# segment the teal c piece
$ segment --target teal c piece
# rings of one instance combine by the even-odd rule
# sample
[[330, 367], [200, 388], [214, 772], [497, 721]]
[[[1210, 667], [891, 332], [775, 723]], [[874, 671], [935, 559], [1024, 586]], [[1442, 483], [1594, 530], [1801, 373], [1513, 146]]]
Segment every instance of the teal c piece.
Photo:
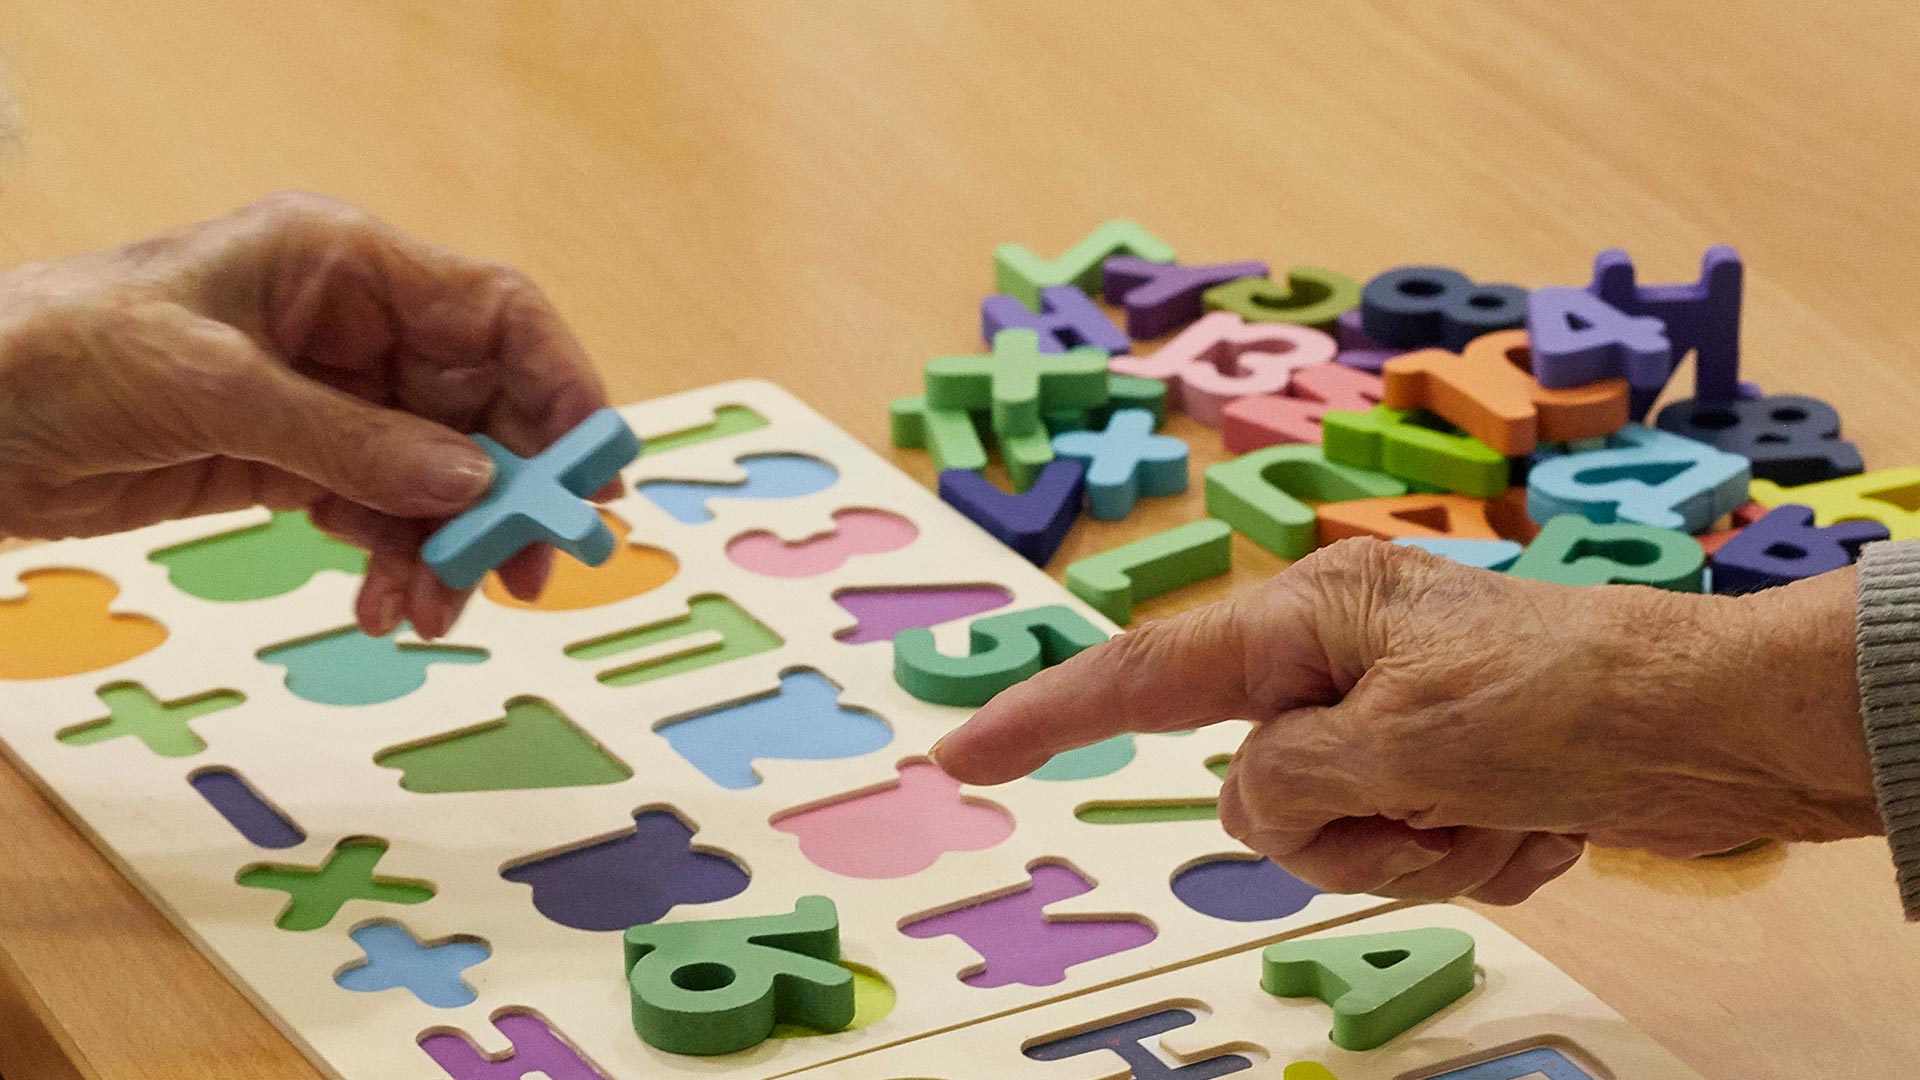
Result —
[[894, 445], [903, 448], [928, 450], [938, 470], [961, 469], [980, 471], [987, 466], [987, 452], [972, 415], [963, 410], [938, 410], [929, 408], [923, 395], [895, 399], [890, 406], [890, 436]]
[[902, 630], [893, 638], [896, 683], [915, 697], [935, 704], [977, 708], [1002, 691], [1105, 640], [1107, 635], [1075, 610], [1062, 605], [1053, 605], [995, 615], [972, 622], [969, 634], [970, 652], [962, 658], [939, 653], [932, 630], [924, 628]]
[[1061, 256], [1047, 261], [1022, 244], [1009, 243], [998, 246], [993, 253], [995, 290], [1018, 298], [1030, 310], [1039, 311], [1041, 290], [1047, 287], [1068, 284], [1076, 285], [1091, 297], [1104, 293], [1104, 261], [1113, 255], [1129, 255], [1153, 263], [1174, 263], [1175, 250], [1138, 224], [1121, 218], [1104, 222]]
[[1119, 625], [1131, 623], [1135, 603], [1229, 572], [1231, 528], [1224, 522], [1208, 518], [1143, 538], [1069, 564], [1064, 578], [1068, 589]]
[[1642, 584], [1673, 591], [1699, 593], [1705, 591], [1706, 552], [1696, 538], [1680, 532], [1636, 524], [1597, 524], [1578, 514], [1565, 514], [1550, 520], [1507, 572], [1512, 576], [1576, 586], [1612, 584]]
[[1432, 927], [1383, 933], [1302, 938], [1269, 945], [1263, 953], [1261, 988], [1278, 997], [1316, 997], [1332, 1007], [1334, 1018], [1330, 1038], [1337, 1046], [1350, 1051], [1375, 1050], [1465, 996], [1474, 986], [1474, 939], [1458, 929]]
[[1206, 513], [1225, 522], [1276, 556], [1291, 560], [1302, 558], [1317, 545], [1317, 523], [1313, 503], [1406, 495], [1407, 485], [1391, 476], [1329, 461], [1320, 446], [1308, 444], [1283, 444], [1265, 448], [1208, 468], [1205, 483]]
[[929, 361], [924, 370], [927, 406], [934, 410], [988, 411], [993, 430], [1002, 436], [1042, 429], [1042, 413], [1090, 409], [1108, 403], [1108, 353], [1101, 349], [1084, 346], [1061, 352], [1041, 352], [1037, 332], [1027, 329], [1008, 329], [996, 333], [989, 354], [939, 357]]
[[825, 896], [800, 896], [790, 914], [687, 922], [652, 923], [633, 927], [624, 935], [624, 953], [635, 1031], [649, 1046], [674, 1054], [712, 1056], [744, 1051], [770, 1038], [778, 1024], [794, 1024], [824, 1033], [842, 1030], [855, 1020], [854, 974], [840, 964], [840, 935], [836, 906]]
[[603, 564], [613, 555], [617, 541], [597, 510], [586, 499], [614, 478], [641, 452], [641, 441], [614, 409], [603, 407], [533, 458], [520, 458], [485, 435], [471, 436], [495, 463], [496, 475], [489, 492], [476, 505], [451, 520], [429, 537], [422, 550], [422, 559], [448, 587], [465, 590], [475, 587], [487, 573], [530, 544], [545, 542], [594, 567]]
[[1503, 455], [1429, 413], [1377, 406], [1364, 412], [1337, 410], [1327, 412], [1322, 421], [1323, 444], [1328, 461], [1383, 472], [1406, 481], [1485, 499], [1501, 495], [1508, 487], [1510, 463]]

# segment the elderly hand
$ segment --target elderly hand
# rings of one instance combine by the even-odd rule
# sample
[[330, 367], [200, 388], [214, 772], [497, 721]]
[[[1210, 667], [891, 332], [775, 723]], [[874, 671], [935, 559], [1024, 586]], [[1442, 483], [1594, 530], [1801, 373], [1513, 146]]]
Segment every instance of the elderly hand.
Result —
[[[439, 522], [476, 502], [491, 482], [492, 464], [462, 432], [484, 432], [519, 454], [533, 454], [605, 403], [584, 351], [537, 289], [515, 270], [471, 260], [406, 236], [356, 208], [320, 196], [287, 193], [222, 218], [118, 249], [19, 267], [0, 276], [0, 535], [48, 539], [108, 533], [169, 519], [263, 504], [276, 509], [307, 507], [319, 527], [371, 552], [356, 617], [368, 634], [383, 635], [404, 619], [425, 637], [449, 629], [469, 595], [446, 588], [419, 559], [420, 543]], [[553, 553], [542, 546], [522, 553], [500, 570], [506, 587], [523, 598], [540, 591]]]
[[1585, 840], [1685, 857], [1725, 850], [1751, 839], [1822, 840], [1880, 833], [1853, 669], [1854, 585], [1851, 570], [1741, 599], [1666, 593], [1643, 587], [1571, 588], [1497, 575], [1378, 541], [1348, 541], [1314, 554], [1259, 588], [1187, 615], [1141, 626], [1001, 694], [935, 749], [939, 764], [964, 783], [1001, 783], [1036, 769], [1055, 753], [1125, 732], [1167, 732], [1239, 717], [1256, 725], [1234, 758], [1222, 792], [1221, 821], [1230, 834], [1321, 889], [1421, 899], [1466, 895], [1495, 904], [1517, 903], [1577, 862]]

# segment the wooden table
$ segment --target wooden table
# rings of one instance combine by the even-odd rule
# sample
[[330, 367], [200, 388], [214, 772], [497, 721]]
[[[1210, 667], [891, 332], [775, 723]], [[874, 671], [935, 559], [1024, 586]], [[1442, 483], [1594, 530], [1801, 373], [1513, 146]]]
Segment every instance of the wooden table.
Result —
[[[833, 2], [574, 4], [207, 0], [192, 5], [0, 0], [0, 62], [27, 121], [24, 145], [0, 165], [0, 263], [106, 246], [296, 185], [339, 194], [437, 240], [522, 266], [546, 287], [596, 354], [619, 401], [751, 374], [779, 379], [874, 446], [885, 447], [884, 402], [912, 387], [927, 356], [972, 348], [993, 245], [1014, 238], [1052, 255], [1108, 216], [1143, 221], [1188, 258], [1323, 264], [1362, 276], [1403, 261], [1445, 261], [1491, 281], [1581, 283], [1597, 247], [1628, 245], [1650, 280], [1689, 279], [1706, 244], [1733, 241], [1748, 259], [1747, 372], [1772, 389], [1812, 391], [1835, 402], [1872, 463], [1915, 459], [1920, 387], [1912, 304], [1920, 130], [1912, 104], [1920, 8], [1899, 1], [1847, 5], [1533, 2], [1375, 5]], [[1860, 842], [1687, 865], [1601, 854], [1528, 905], [1495, 916], [1710, 1077], [1912, 1076], [1920, 1049], [1920, 935], [1901, 924], [1883, 843]], [[0, 981], [0, 1071], [20, 1080], [304, 1079], [317, 1075], [16, 773], [0, 769]], [[1059, 562], [1200, 515], [1192, 495], [1155, 502], [1123, 524], [1082, 526]], [[1279, 564], [1237, 540], [1235, 583], [1271, 574]], [[1219, 581], [1147, 607], [1155, 617], [1224, 593]], [[1199, 465], [1222, 456], [1213, 433], [1181, 421]], [[902, 467], [930, 480], [924, 455], [895, 452]]]

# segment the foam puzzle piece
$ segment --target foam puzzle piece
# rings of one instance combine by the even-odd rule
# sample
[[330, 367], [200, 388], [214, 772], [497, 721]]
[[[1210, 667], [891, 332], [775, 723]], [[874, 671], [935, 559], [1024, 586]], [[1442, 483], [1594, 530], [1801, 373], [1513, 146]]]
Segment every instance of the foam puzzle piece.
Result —
[[1550, 1047], [1535, 1047], [1430, 1077], [1424, 1080], [1599, 1080], [1593, 1075], [1570, 1060], [1560, 1050]]
[[1360, 284], [1351, 278], [1327, 269], [1303, 266], [1289, 269], [1284, 284], [1263, 277], [1238, 280], [1206, 290], [1204, 301], [1207, 309], [1234, 312], [1249, 322], [1277, 322], [1295, 324], [1331, 333], [1339, 316], [1357, 307], [1360, 301]]
[[1161, 595], [1205, 579], [1226, 574], [1230, 569], [1230, 527], [1223, 521], [1207, 518], [1142, 538], [1101, 553], [1074, 561], [1067, 568], [1064, 581], [1068, 589], [1120, 626], [1131, 622], [1135, 602]]
[[1220, 1054], [1175, 1067], [1165, 1064], [1148, 1045], [1148, 1040], [1171, 1031], [1194, 1024], [1198, 1018], [1191, 1010], [1175, 1008], [1120, 1022], [1028, 1047], [1023, 1051], [1026, 1057], [1040, 1061], [1059, 1061], [1090, 1054], [1109, 1052], [1119, 1057], [1127, 1066], [1127, 1076], [1137, 1080], [1210, 1080], [1252, 1068], [1254, 1061], [1241, 1054]]
[[998, 333], [1007, 329], [1031, 330], [1039, 335], [1038, 345], [1042, 352], [1062, 352], [1082, 346], [1100, 349], [1110, 354], [1127, 352], [1131, 345], [1129, 337], [1077, 286], [1059, 285], [1041, 290], [1039, 311], [1035, 311], [1013, 296], [1002, 294], [983, 298], [980, 309], [983, 341], [992, 342]]
[[[843, 960], [840, 964], [852, 974], [854, 993], [854, 1018], [840, 1031], [849, 1032], [868, 1027], [890, 1015], [898, 1003], [898, 996], [891, 983], [875, 969]], [[797, 1023], [786, 1022], [776, 1024], [771, 1037], [775, 1039], [797, 1039], [812, 1038], [836, 1033], [808, 1027]]]
[[1581, 514], [1598, 523], [1627, 522], [1694, 533], [1707, 531], [1714, 523], [1747, 501], [1752, 469], [1747, 459], [1678, 435], [1631, 424], [1616, 434], [1605, 449], [1570, 454], [1535, 463], [1528, 476], [1528, 512], [1539, 523], [1567, 513]]
[[1188, 445], [1179, 439], [1154, 433], [1152, 415], [1143, 410], [1118, 410], [1102, 432], [1070, 432], [1053, 438], [1055, 456], [1085, 462], [1089, 515], [1099, 520], [1120, 520], [1128, 515], [1140, 497], [1176, 494], [1187, 490]]
[[1352, 467], [1383, 472], [1410, 482], [1455, 493], [1490, 498], [1507, 490], [1510, 473], [1506, 457], [1428, 412], [1393, 409], [1383, 405], [1364, 411], [1331, 410], [1322, 417], [1322, 442], [1327, 460]]
[[587, 498], [617, 477], [620, 469], [640, 455], [641, 442], [616, 410], [603, 407], [532, 458], [521, 458], [485, 435], [471, 436], [493, 461], [497, 472], [489, 492], [473, 507], [450, 520], [427, 539], [420, 558], [452, 589], [469, 589], [479, 584], [484, 575], [530, 544], [547, 542], [590, 566], [605, 562], [614, 552], [615, 540]]
[[282, 811], [265, 800], [246, 779], [230, 768], [216, 767], [197, 771], [188, 778], [191, 785], [215, 811], [249, 842], [258, 847], [275, 850], [295, 847], [305, 841], [306, 833]]
[[247, 699], [240, 693], [224, 690], [211, 690], [171, 701], [162, 701], [142, 684], [121, 682], [101, 687], [96, 694], [108, 708], [109, 715], [66, 728], [57, 733], [58, 741], [69, 746], [86, 746], [123, 737], [135, 737], [153, 753], [163, 757], [187, 757], [206, 750], [208, 744], [189, 725], [195, 718], [237, 707]]
[[1504, 537], [1494, 520], [1492, 505], [1488, 500], [1450, 494], [1417, 494], [1377, 499], [1362, 499], [1323, 504], [1316, 511], [1319, 544], [1324, 546], [1346, 538], [1366, 536], [1389, 540], [1406, 537], [1496, 540]]
[[726, 556], [737, 566], [765, 576], [796, 578], [813, 576], [833, 572], [855, 557], [895, 552], [911, 544], [920, 533], [908, 519], [888, 511], [854, 508], [834, 511], [832, 530], [792, 541], [783, 541], [770, 530], [754, 530], [740, 534], [726, 544]]
[[963, 409], [935, 409], [928, 406], [924, 396], [895, 398], [890, 407], [890, 435], [893, 445], [904, 448], [928, 450], [938, 469], [963, 469], [976, 471], [985, 468], [988, 462], [986, 447], [971, 415]]
[[1050, 411], [1042, 414], [1043, 427], [1049, 436], [1075, 431], [1096, 430], [1104, 427], [1114, 411], [1125, 408], [1143, 408], [1154, 414], [1156, 431], [1166, 423], [1168, 395], [1166, 384], [1159, 380], [1118, 374], [1110, 372], [1108, 378], [1108, 400], [1106, 404], [1085, 410]]
[[340, 971], [333, 979], [341, 988], [354, 992], [372, 993], [399, 988], [406, 989], [424, 1004], [434, 1008], [456, 1008], [472, 1003], [478, 997], [462, 976], [466, 970], [485, 961], [492, 954], [489, 947], [478, 940], [459, 938], [423, 943], [399, 923], [377, 922], [354, 929], [349, 935], [365, 953], [365, 959]]
[[1340, 350], [1336, 358], [1339, 363], [1361, 371], [1377, 374], [1382, 370], [1386, 361], [1406, 350], [1387, 347], [1369, 337], [1364, 331], [1362, 310], [1356, 307], [1336, 318], [1333, 332]]
[[855, 626], [834, 636], [849, 645], [892, 640], [897, 633], [906, 629], [926, 627], [994, 610], [1012, 602], [1013, 594], [1003, 587], [980, 585], [922, 585], [915, 586], [852, 588], [837, 590], [833, 595], [834, 601], [856, 618]]
[[1056, 458], [1051, 437], [1043, 425], [1021, 432], [996, 434], [996, 442], [1002, 462], [1015, 493], [1023, 493], [1031, 489], [1041, 471]]
[[1043, 567], [1051, 559], [1079, 517], [1085, 490], [1086, 462], [1075, 458], [1058, 458], [1045, 466], [1025, 493], [1013, 494], [1003, 492], [978, 473], [962, 470], [943, 470], [938, 477], [938, 493], [943, 500], [1034, 565]]
[[511, 1050], [502, 1058], [485, 1054], [464, 1034], [437, 1028], [421, 1035], [418, 1045], [452, 1080], [526, 1080], [539, 1074], [550, 1080], [610, 1080], [543, 1019], [520, 1011], [494, 1017], [493, 1024], [509, 1041]]
[[681, 565], [672, 553], [661, 548], [628, 542], [632, 527], [612, 512], [601, 508], [600, 515], [615, 538], [616, 548], [608, 561], [594, 568], [572, 560], [554, 560], [550, 574], [538, 597], [528, 602], [511, 596], [496, 573], [486, 577], [482, 593], [495, 604], [520, 610], [553, 612], [582, 610], [611, 604], [647, 593], [674, 579]]
[[637, 926], [627, 931], [623, 944], [636, 1033], [649, 1045], [673, 1053], [709, 1056], [741, 1051], [768, 1039], [779, 1022], [796, 1023], [822, 1031], [839, 1031], [853, 1021], [855, 1005], [852, 973], [840, 965], [839, 919], [833, 902], [824, 896], [802, 896], [791, 914]]
[[[566, 647], [565, 656], [588, 662], [639, 652], [644, 658], [603, 670], [595, 677], [608, 686], [631, 686], [767, 652], [783, 644], [778, 635], [730, 599], [708, 593], [689, 598], [687, 615], [669, 618]], [[662, 653], [661, 647], [671, 642], [682, 642], [682, 648]]]
[[817, 458], [797, 453], [768, 453], [743, 456], [736, 462], [747, 474], [745, 480], [725, 482], [668, 480], [652, 480], [636, 484], [634, 490], [683, 524], [700, 524], [713, 520], [714, 514], [709, 503], [715, 499], [752, 500], [781, 500], [805, 497], [832, 487], [838, 481], [838, 472], [829, 464]]
[[1073, 284], [1090, 295], [1103, 293], [1105, 261], [1112, 256], [1125, 254], [1152, 263], [1172, 263], [1175, 259], [1175, 251], [1140, 225], [1120, 218], [1106, 221], [1055, 260], [1043, 260], [1024, 244], [1000, 244], [993, 253], [996, 289], [1013, 296], [1030, 307], [1038, 306], [1041, 289], [1052, 285]]
[[1318, 997], [1333, 1008], [1334, 1018], [1331, 1040], [1345, 1050], [1364, 1051], [1378, 1048], [1466, 995], [1474, 987], [1474, 942], [1472, 936], [1453, 928], [1434, 927], [1383, 933], [1323, 937], [1281, 942], [1267, 947], [1262, 958], [1261, 988], [1279, 997]]
[[1575, 513], [1552, 519], [1507, 572], [1513, 576], [1577, 586], [1613, 584], [1641, 584], [1682, 592], [1704, 592], [1705, 553], [1697, 540], [1681, 532], [1639, 524], [1597, 524]]
[[1225, 522], [1269, 552], [1284, 559], [1300, 559], [1317, 544], [1316, 512], [1305, 500], [1324, 502], [1406, 495], [1407, 485], [1393, 477], [1328, 461], [1319, 445], [1281, 445], [1265, 448], [1207, 468], [1205, 484], [1205, 512]]
[[530, 887], [535, 910], [556, 924], [589, 931], [617, 931], [659, 920], [677, 906], [712, 903], [739, 895], [749, 884], [748, 874], [723, 850], [692, 844], [694, 830], [673, 811], [644, 808], [634, 813], [632, 830], [559, 850], [515, 860], [500, 872], [503, 879]]
[[1515, 541], [1503, 539], [1466, 539], [1444, 537], [1407, 537], [1394, 539], [1396, 544], [1418, 548], [1434, 555], [1450, 559], [1468, 566], [1495, 571], [1504, 571], [1510, 568], [1523, 552], [1523, 545]]
[[1234, 853], [1198, 862], [1178, 872], [1169, 884], [1174, 894], [1185, 906], [1215, 918], [1239, 922], [1265, 922], [1289, 916], [1302, 910], [1322, 891], [1299, 880], [1268, 859]]
[[1892, 540], [1920, 539], [1920, 465], [1876, 470], [1853, 476], [1787, 488], [1766, 480], [1755, 480], [1749, 488], [1753, 501], [1768, 508], [1791, 503], [1813, 507], [1818, 525], [1828, 526], [1851, 520], [1874, 520], [1886, 526]]
[[1531, 374], [1533, 362], [1527, 330], [1493, 332], [1475, 339], [1458, 353], [1437, 349], [1418, 350], [1395, 357], [1384, 365], [1384, 404], [1397, 409], [1424, 409], [1439, 415], [1498, 452], [1509, 457], [1532, 453], [1538, 440], [1561, 442], [1608, 436], [1629, 422], [1628, 386], [1625, 380], [1606, 380], [1568, 389], [1546, 389]]
[[214, 602], [239, 602], [271, 598], [295, 591], [321, 572], [330, 571], [356, 575], [365, 573], [366, 553], [319, 531], [303, 511], [273, 512], [267, 522], [156, 550], [148, 558], [166, 568], [171, 583], [183, 592]]
[[57, 678], [108, 668], [150, 652], [167, 640], [167, 630], [157, 621], [142, 615], [111, 612], [111, 605], [120, 590], [114, 582], [92, 571], [59, 568], [30, 570], [17, 577], [26, 594], [19, 598], [0, 598], [0, 680], [32, 680]]
[[373, 760], [377, 766], [399, 770], [401, 788], [421, 794], [488, 791], [506, 791], [593, 786], [616, 783], [630, 778], [634, 772], [547, 701], [531, 696], [508, 700], [503, 716], [375, 753]]
[[341, 706], [366, 706], [395, 700], [417, 691], [425, 684], [432, 664], [476, 665], [485, 661], [490, 654], [483, 648], [398, 642], [399, 629], [383, 637], [370, 637], [351, 626], [310, 637], [264, 648], [256, 654], [261, 661], [286, 668], [285, 686], [296, 696], [316, 703]]
[[1752, 464], [1753, 476], [1786, 486], [1811, 483], [1863, 473], [1865, 466], [1857, 446], [1840, 438], [1841, 422], [1838, 412], [1819, 399], [1794, 394], [1722, 401], [1684, 400], [1666, 405], [1655, 418], [1656, 427], [1746, 457]]
[[1526, 317], [1527, 291], [1511, 284], [1477, 284], [1455, 269], [1433, 266], [1408, 266], [1389, 270], [1368, 281], [1361, 293], [1361, 326], [1366, 335], [1384, 346], [1405, 349], [1439, 346], [1457, 351], [1482, 334], [1519, 327]]
[[1284, 396], [1245, 397], [1227, 403], [1221, 410], [1222, 439], [1227, 449], [1237, 454], [1281, 443], [1320, 443], [1323, 436], [1322, 425], [1325, 413], [1335, 410], [1365, 411], [1381, 403], [1385, 395], [1382, 377], [1335, 362], [1295, 370]]
[[1011, 328], [995, 335], [989, 354], [936, 357], [924, 366], [927, 405], [931, 408], [989, 413], [993, 430], [1002, 436], [1040, 430], [1042, 412], [1093, 408], [1106, 403], [1108, 354], [1096, 348], [1080, 347], [1057, 353], [1041, 352], [1037, 332]]
[[1588, 291], [1628, 315], [1654, 317], [1662, 322], [1677, 360], [1691, 350], [1696, 354], [1696, 399], [1725, 400], [1739, 397], [1739, 339], [1744, 270], [1739, 254], [1730, 246], [1716, 245], [1702, 255], [1700, 276], [1695, 282], [1660, 285], [1638, 285], [1634, 265], [1626, 251], [1611, 248], [1596, 255]]
[[980, 955], [983, 962], [959, 974], [961, 982], [982, 989], [1009, 985], [1048, 986], [1059, 984], [1072, 966], [1145, 945], [1158, 936], [1151, 925], [1135, 917], [1050, 921], [1043, 912], [1048, 905], [1093, 891], [1094, 884], [1070, 866], [1044, 862], [1029, 868], [1030, 885], [1012, 893], [988, 894], [956, 909], [903, 924], [899, 932], [915, 939], [950, 935], [960, 938]]
[[280, 929], [299, 933], [323, 928], [352, 900], [408, 906], [423, 903], [435, 896], [436, 890], [425, 881], [380, 877], [373, 872], [389, 847], [385, 841], [363, 837], [344, 840], [330, 853], [326, 862], [318, 868], [258, 863], [243, 869], [234, 880], [241, 887], [282, 891], [288, 894], [288, 903], [275, 923]]
[[1249, 323], [1233, 312], [1213, 312], [1194, 323], [1147, 357], [1117, 357], [1108, 365], [1115, 373], [1164, 381], [1170, 401], [1199, 421], [1218, 428], [1222, 409], [1227, 403], [1240, 398], [1281, 393], [1300, 369], [1331, 362], [1336, 349], [1331, 338], [1316, 330], [1285, 323]]
[[970, 653], [962, 658], [939, 653], [931, 630], [917, 628], [901, 631], [894, 639], [894, 674], [897, 684], [919, 700], [951, 706], [978, 707], [1001, 691], [1106, 640], [1107, 635], [1073, 609], [1062, 605], [1051, 605], [979, 618], [969, 628]]
[[748, 406], [736, 404], [721, 404], [713, 408], [710, 422], [676, 430], [649, 435], [644, 441], [641, 455], [655, 457], [676, 450], [712, 441], [729, 438], [767, 427], [768, 422], [765, 416]]
[[1827, 527], [1814, 526], [1814, 509], [1803, 505], [1787, 504], [1776, 507], [1724, 543], [1709, 558], [1714, 593], [1733, 594], [1754, 592], [1844, 568], [1857, 561], [1865, 544], [1889, 539], [1890, 529], [1876, 521], [1843, 521]]
[[1269, 265], [1258, 261], [1186, 266], [1150, 261], [1131, 256], [1115, 256], [1104, 261], [1106, 301], [1123, 306], [1127, 314], [1127, 334], [1136, 340], [1160, 337], [1200, 318], [1203, 313], [1203, 294], [1215, 286], [1245, 278], [1265, 277]]
[[1536, 289], [1529, 296], [1527, 326], [1534, 357], [1534, 372], [1542, 387], [1571, 389], [1604, 380], [1624, 379], [1631, 388], [1633, 420], [1640, 419], [1667, 384], [1675, 365], [1675, 354], [1661, 319], [1628, 315], [1586, 290], [1567, 286]]
[[822, 761], [860, 756], [882, 748], [892, 741], [892, 728], [872, 712], [839, 704], [841, 690], [817, 671], [802, 668], [783, 673], [777, 692], [671, 719], [656, 725], [656, 730], [688, 762], [719, 786], [735, 791], [756, 786], [762, 781], [753, 765], [758, 760]]
[[874, 789], [866, 789], [771, 818], [771, 827], [797, 837], [802, 854], [815, 865], [843, 876], [871, 880], [904, 878], [928, 869], [945, 853], [988, 850], [1007, 839], [1015, 829], [1014, 818], [994, 802], [962, 796], [959, 783], [929, 762], [917, 760], [899, 765], [897, 782]]

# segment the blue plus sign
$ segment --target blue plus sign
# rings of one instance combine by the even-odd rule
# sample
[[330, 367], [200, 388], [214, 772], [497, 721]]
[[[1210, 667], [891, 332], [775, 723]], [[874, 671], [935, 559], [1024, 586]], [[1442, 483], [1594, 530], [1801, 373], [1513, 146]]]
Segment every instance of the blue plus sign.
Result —
[[600, 565], [612, 556], [617, 542], [597, 511], [585, 499], [616, 476], [620, 468], [637, 458], [642, 444], [615, 410], [608, 408], [597, 411], [534, 458], [522, 459], [482, 434], [471, 437], [494, 461], [498, 474], [483, 500], [446, 524], [428, 539], [421, 557], [448, 586], [458, 589], [473, 588], [491, 570], [528, 545], [545, 541], [589, 565]]
[[490, 957], [489, 946], [475, 941], [454, 939], [435, 944], [421, 945], [409, 930], [395, 923], [373, 923], [354, 931], [350, 935], [367, 955], [367, 960], [338, 973], [335, 982], [349, 991], [370, 993], [395, 988], [405, 988], [430, 1007], [454, 1008], [474, 1002], [476, 994], [462, 979], [463, 972]]
[[1067, 432], [1053, 438], [1056, 455], [1087, 462], [1086, 480], [1091, 516], [1103, 520], [1117, 520], [1128, 516], [1139, 496], [1174, 494], [1187, 490], [1188, 446], [1177, 438], [1155, 434], [1153, 413], [1143, 409], [1118, 409], [1113, 414], [1103, 432]]

